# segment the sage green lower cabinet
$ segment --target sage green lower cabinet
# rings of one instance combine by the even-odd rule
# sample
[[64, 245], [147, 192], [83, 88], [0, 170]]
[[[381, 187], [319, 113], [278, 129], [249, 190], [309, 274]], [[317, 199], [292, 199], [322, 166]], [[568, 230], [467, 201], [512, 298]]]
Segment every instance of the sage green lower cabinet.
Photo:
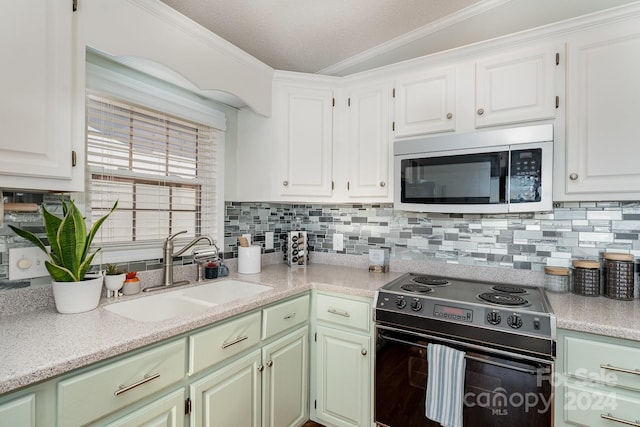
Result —
[[7, 402], [0, 404], [0, 427], [14, 427], [18, 426], [31, 427], [36, 427], [36, 416], [35, 412], [36, 408], [36, 395], [32, 393], [22, 397], [13, 399]]
[[193, 383], [190, 392], [192, 402], [191, 427], [231, 426], [236, 427], [281, 427], [298, 426], [304, 423], [308, 417], [308, 327], [305, 326], [265, 346], [261, 349], [257, 349]]
[[185, 423], [184, 407], [185, 403], [185, 389], [181, 388], [153, 402], [141, 407], [141, 408], [121, 418], [107, 424], [106, 427], [136, 427], [140, 426], [157, 427], [184, 427]]
[[372, 426], [372, 370], [371, 339], [372, 322], [371, 301], [318, 293], [316, 297], [316, 318], [318, 323], [315, 329], [314, 369], [315, 387], [311, 390], [315, 395], [313, 419], [325, 425], [335, 427], [353, 427]]
[[261, 350], [257, 349], [193, 383], [190, 388], [190, 394], [192, 402], [191, 427], [212, 427], [223, 426], [246, 427], [261, 427], [261, 389], [260, 384], [261, 366]]
[[565, 330], [559, 330], [555, 388], [555, 427], [583, 426], [594, 427], [640, 426], [640, 342]]
[[264, 368], [262, 380], [263, 402], [263, 427], [290, 427], [302, 425], [308, 418], [309, 409], [308, 390], [309, 365], [308, 342], [308, 327], [305, 326], [263, 347], [262, 352], [262, 357]]

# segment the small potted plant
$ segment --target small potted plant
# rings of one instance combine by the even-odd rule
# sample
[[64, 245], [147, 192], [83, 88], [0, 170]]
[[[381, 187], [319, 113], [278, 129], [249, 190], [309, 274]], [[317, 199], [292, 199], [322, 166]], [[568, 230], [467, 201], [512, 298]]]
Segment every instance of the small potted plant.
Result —
[[123, 271], [119, 270], [115, 264], [107, 264], [105, 271], [104, 284], [107, 291], [107, 297], [114, 296], [118, 296], [118, 292], [123, 286], [127, 274]]
[[141, 289], [141, 285], [138, 277], [137, 276], [137, 272], [127, 272], [126, 277], [124, 281], [123, 292], [124, 295], [131, 295], [139, 293]]
[[45, 266], [53, 280], [52, 284], [54, 300], [59, 313], [78, 313], [95, 309], [98, 305], [102, 292], [103, 276], [99, 274], [92, 277], [87, 274], [92, 261], [101, 248], [91, 252], [91, 244], [99, 228], [107, 218], [118, 207], [116, 201], [111, 210], [93, 224], [87, 234], [87, 228], [84, 217], [71, 199], [68, 203], [62, 202], [63, 214], [62, 218], [52, 214], [43, 204], [42, 211], [46, 234], [50, 249], [45, 244], [39, 237], [28, 231], [9, 225], [15, 233], [38, 247], [47, 254], [49, 259], [45, 261]]

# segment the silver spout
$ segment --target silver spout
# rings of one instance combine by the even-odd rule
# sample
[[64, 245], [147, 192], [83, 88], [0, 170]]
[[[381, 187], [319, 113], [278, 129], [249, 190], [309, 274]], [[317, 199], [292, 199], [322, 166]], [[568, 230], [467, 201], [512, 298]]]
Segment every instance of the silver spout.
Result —
[[147, 292], [155, 290], [189, 283], [188, 281], [184, 281], [173, 283], [173, 257], [181, 256], [182, 254], [202, 240], [208, 241], [209, 245], [215, 246], [215, 242], [210, 236], [200, 236], [195, 238], [178, 251], [174, 253], [173, 239], [180, 234], [186, 233], [188, 230], [184, 230], [171, 235], [166, 238], [163, 247], [163, 284], [160, 286], [146, 288], [143, 290]]

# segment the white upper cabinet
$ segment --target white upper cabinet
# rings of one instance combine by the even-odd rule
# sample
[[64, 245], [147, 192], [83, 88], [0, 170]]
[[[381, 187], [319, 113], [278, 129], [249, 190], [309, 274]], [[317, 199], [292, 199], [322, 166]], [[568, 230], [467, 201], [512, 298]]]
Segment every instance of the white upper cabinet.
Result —
[[640, 121], [638, 115], [640, 108], [640, 18], [599, 27], [577, 34], [568, 40], [567, 51], [567, 121], [566, 125], [565, 170], [561, 170], [554, 176], [558, 184], [565, 187], [557, 188], [556, 195], [568, 199], [593, 200], [637, 200], [640, 195], [640, 168], [637, 163], [640, 158], [640, 145], [637, 141], [640, 134]]
[[[341, 169], [347, 172], [346, 182], [347, 198], [384, 201], [391, 200], [390, 193], [392, 187], [390, 183], [390, 175], [392, 155], [390, 148], [390, 135], [389, 130], [390, 120], [389, 111], [390, 85], [385, 82], [363, 86], [355, 87], [348, 91], [347, 106], [348, 133], [346, 143], [347, 150], [346, 165], [337, 158], [334, 165], [342, 164]], [[337, 179], [336, 188], [344, 188], [344, 183]], [[339, 146], [345, 146], [338, 141], [335, 148], [338, 154]], [[340, 171], [336, 169], [333, 173], [337, 176]]]
[[476, 98], [475, 127], [481, 127], [554, 118], [556, 106], [555, 101], [556, 49], [552, 46], [543, 46], [535, 48], [511, 52], [482, 59], [476, 62]]
[[400, 137], [456, 130], [456, 113], [455, 108], [456, 92], [456, 70], [454, 66], [432, 70], [426, 70], [397, 78], [395, 86], [395, 136]]
[[[26, 2], [0, 2], [0, 53], [4, 59], [0, 74], [0, 187], [21, 189], [58, 190], [82, 190], [83, 185], [81, 164], [74, 168], [72, 162], [74, 146], [73, 112], [74, 80], [73, 35], [73, 14], [71, 1], [38, 0]], [[77, 162], [81, 162], [83, 151], [79, 149]]]
[[299, 86], [286, 84], [275, 85], [276, 109], [273, 114], [277, 124], [276, 141], [278, 148], [280, 167], [274, 174], [279, 177], [276, 185], [283, 200], [299, 200], [322, 197], [329, 198], [332, 194], [333, 91], [330, 87]]
[[395, 124], [394, 137], [401, 138], [427, 134], [449, 132], [469, 132], [479, 128], [554, 118], [556, 109], [556, 50], [554, 44], [504, 51], [496, 55], [483, 57], [471, 57], [464, 61], [459, 60], [453, 65], [450, 61], [433, 59], [428, 65], [422, 65], [422, 70], [410, 72], [395, 79]]

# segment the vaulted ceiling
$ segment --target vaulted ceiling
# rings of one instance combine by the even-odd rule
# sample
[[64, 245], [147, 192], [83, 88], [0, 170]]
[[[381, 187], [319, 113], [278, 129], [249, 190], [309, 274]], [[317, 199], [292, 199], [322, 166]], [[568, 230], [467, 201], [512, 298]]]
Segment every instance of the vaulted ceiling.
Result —
[[275, 69], [332, 75], [345, 75], [532, 28], [637, 1], [633, 0], [160, 0]]

